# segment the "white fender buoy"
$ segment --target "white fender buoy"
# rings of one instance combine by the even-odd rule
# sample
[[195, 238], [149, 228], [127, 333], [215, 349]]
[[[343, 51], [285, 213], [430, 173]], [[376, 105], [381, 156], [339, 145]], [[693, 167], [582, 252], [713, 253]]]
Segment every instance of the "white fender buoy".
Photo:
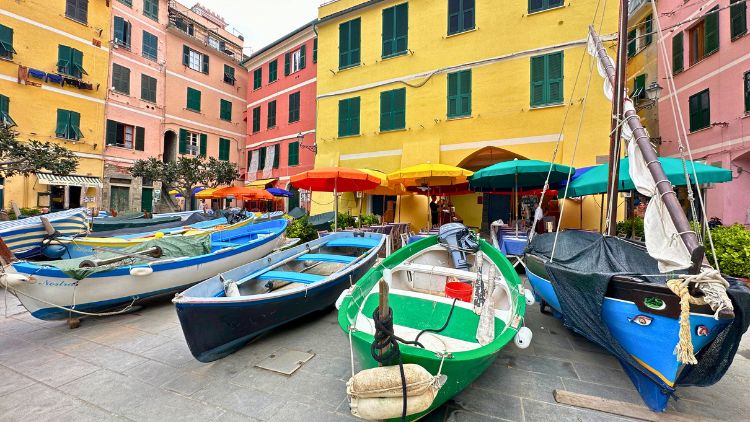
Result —
[[241, 296], [238, 286], [236, 282], [230, 280], [225, 282], [224, 285], [225, 296], [228, 297], [237, 297]]
[[135, 268], [131, 268], [129, 272], [131, 276], [133, 276], [140, 277], [149, 275], [153, 273], [153, 269], [150, 267], [133, 267]]
[[384, 268], [382, 273], [383, 277], [387, 284], [391, 285], [392, 281], [392, 270], [388, 268]]
[[527, 306], [531, 306], [535, 304], [536, 300], [534, 294], [531, 290], [527, 289], [524, 289], [524, 293], [526, 304]]
[[14, 288], [26, 283], [30, 283], [30, 278], [26, 276], [20, 274], [12, 273], [6, 273], [1, 275], [0, 276], [0, 287], [9, 287]]
[[527, 327], [521, 327], [518, 332], [514, 338], [515, 345], [521, 349], [525, 349], [530, 345], [533, 335], [532, 331]]

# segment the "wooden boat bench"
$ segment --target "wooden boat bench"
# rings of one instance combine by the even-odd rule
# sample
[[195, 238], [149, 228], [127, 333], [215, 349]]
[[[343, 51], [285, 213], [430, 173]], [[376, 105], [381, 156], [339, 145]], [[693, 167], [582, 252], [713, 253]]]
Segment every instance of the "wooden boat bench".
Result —
[[342, 255], [330, 254], [315, 254], [311, 253], [300, 256], [296, 260], [303, 261], [318, 261], [325, 262], [340, 263], [347, 264], [352, 262], [358, 258], [355, 257]]
[[369, 249], [375, 247], [379, 244], [379, 240], [375, 238], [361, 237], [344, 237], [340, 238], [334, 239], [325, 244], [325, 246], [330, 247], [352, 247]]
[[214, 247], [218, 249], [216, 250], [221, 249], [230, 248], [239, 246], [239, 244], [238, 243], [219, 241], [214, 241], [210, 244]]
[[284, 271], [278, 271], [272, 270], [264, 273], [257, 277], [257, 280], [265, 281], [268, 280], [278, 280], [306, 284], [311, 284], [324, 279], [327, 277], [322, 275]]

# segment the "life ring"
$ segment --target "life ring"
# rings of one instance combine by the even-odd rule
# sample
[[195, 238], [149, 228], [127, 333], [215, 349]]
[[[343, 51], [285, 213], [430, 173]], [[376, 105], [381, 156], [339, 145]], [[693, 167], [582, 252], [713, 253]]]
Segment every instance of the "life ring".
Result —
[[148, 267], [135, 267], [131, 268], [129, 272], [131, 276], [133, 276], [140, 277], [149, 275], [153, 273], [153, 269], [154, 268], [146, 266]]

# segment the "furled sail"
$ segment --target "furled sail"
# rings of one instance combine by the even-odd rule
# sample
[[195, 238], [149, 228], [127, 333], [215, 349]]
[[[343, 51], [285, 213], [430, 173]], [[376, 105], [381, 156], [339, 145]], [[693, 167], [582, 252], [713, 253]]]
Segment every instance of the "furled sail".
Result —
[[[632, 100], [625, 94], [623, 116], [629, 111], [633, 112], [630, 117], [622, 124], [622, 138], [628, 142], [628, 157], [630, 166], [629, 173], [639, 193], [651, 198], [644, 217], [644, 230], [646, 246], [649, 255], [658, 261], [660, 271], [667, 272], [689, 268], [692, 264], [690, 253], [681, 239], [677, 230], [657, 189], [657, 183], [652, 176], [647, 163], [637, 143], [634, 138], [632, 126], [636, 125], [642, 128], [639, 118], [635, 112]], [[613, 88], [612, 83], [606, 71], [606, 67], [615, 67], [612, 60], [607, 54], [599, 54], [597, 44], [592, 31], [589, 35], [587, 52], [596, 59], [598, 72], [604, 78], [604, 94], [611, 102], [613, 97]]]

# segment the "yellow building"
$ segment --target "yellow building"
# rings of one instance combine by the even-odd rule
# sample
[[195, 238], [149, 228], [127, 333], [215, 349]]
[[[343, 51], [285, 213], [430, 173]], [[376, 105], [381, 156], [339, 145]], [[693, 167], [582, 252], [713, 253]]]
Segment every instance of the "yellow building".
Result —
[[[592, 60], [585, 52], [589, 24], [594, 24], [600, 34], [614, 34], [617, 24], [617, 7], [607, 7], [604, 16], [597, 0], [583, 0], [571, 3], [555, 0], [537, 0], [499, 4], [493, 0], [426, 0], [396, 1], [336, 0], [319, 8], [317, 156], [316, 167], [337, 166], [377, 169], [386, 172], [421, 163], [444, 163], [474, 170], [515, 157], [550, 161], [561, 134], [562, 140], [556, 162], [570, 165], [575, 144], [578, 151], [572, 163], [575, 167], [591, 166], [607, 160], [611, 105], [602, 93], [602, 79], [594, 69], [589, 95], [584, 101]], [[450, 198], [468, 226], [483, 227], [499, 217], [507, 221], [510, 206], [508, 196], [471, 194]], [[599, 197], [566, 202], [564, 226], [597, 228], [600, 220]], [[427, 200], [425, 196], [403, 197], [395, 212], [416, 229], [427, 226]], [[330, 194], [313, 194], [312, 213], [331, 210]], [[359, 206], [353, 196], [343, 196], [340, 208], [357, 214]], [[370, 198], [364, 209], [382, 212], [383, 198]], [[612, 36], [603, 38], [614, 57]], [[585, 106], [580, 133], [579, 122]]]
[[14, 122], [20, 140], [32, 139], [56, 142], [75, 152], [79, 159], [78, 170], [69, 177], [56, 177], [45, 174], [13, 177], [1, 182], [4, 186], [0, 207], [9, 208], [11, 200], [21, 207], [49, 207], [53, 209], [69, 208], [96, 203], [103, 170], [102, 152], [104, 145], [104, 106], [108, 83], [108, 37], [110, 33], [110, 10], [108, 0], [26, 0], [21, 2], [5, 1], [0, 9], [0, 92], [5, 110]]
[[653, 98], [660, 93], [659, 75], [664, 71], [658, 68], [658, 57], [659, 47], [657, 43], [658, 36], [653, 33], [656, 29], [653, 21], [651, 0], [634, 0], [629, 3], [628, 64], [626, 69], [628, 93], [634, 101], [642, 123], [656, 144], [660, 143], [658, 119], [658, 102]]

